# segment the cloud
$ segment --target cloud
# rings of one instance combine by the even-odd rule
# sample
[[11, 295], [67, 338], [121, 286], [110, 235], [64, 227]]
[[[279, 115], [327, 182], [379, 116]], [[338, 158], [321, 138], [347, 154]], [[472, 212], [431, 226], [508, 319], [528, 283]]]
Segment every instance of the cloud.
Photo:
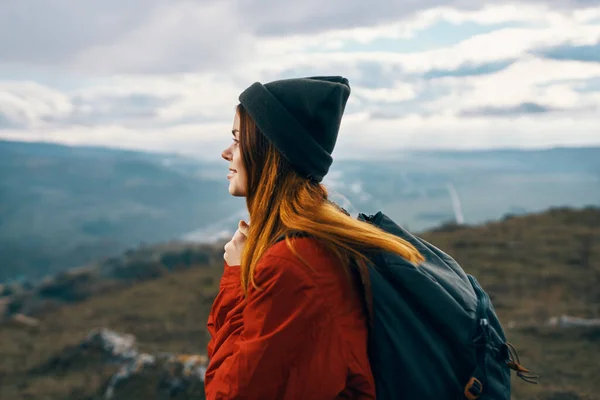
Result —
[[600, 77], [585, 80], [577, 81], [572, 82], [573, 86], [573, 90], [577, 91], [575, 92], [583, 93], [600, 92]]
[[415, 149], [478, 149], [511, 147], [528, 148], [543, 148], [555, 146], [579, 146], [600, 145], [600, 137], [597, 125], [597, 112], [589, 111], [582, 111], [574, 118], [566, 113], [557, 113], [530, 114], [493, 118], [478, 116], [467, 118], [457, 115], [446, 115], [440, 114], [428, 116], [414, 115], [393, 119], [371, 120], [367, 114], [355, 115], [345, 121], [335, 150], [338, 157], [347, 158], [366, 158], [381, 157]]
[[584, 45], [577, 45], [573, 46], [569, 45], [564, 45], [558, 46], [538, 52], [539, 55], [556, 60], [572, 60], [590, 62], [596, 62], [600, 63], [600, 35], [598, 38], [598, 42], [594, 44]]
[[0, 42], [0, 64], [20, 67], [44, 66], [98, 74], [125, 73], [175, 73], [205, 71], [217, 68], [235, 70], [237, 66], [271, 51], [287, 54], [312, 49], [338, 49], [356, 44], [367, 44], [373, 48], [379, 47], [376, 41], [388, 39], [388, 45], [401, 47], [403, 43], [393, 43], [396, 39], [416, 40], [404, 43], [420, 51], [430, 48], [432, 43], [442, 47], [460, 41], [466, 37], [510, 26], [514, 27], [526, 24], [566, 24], [574, 19], [579, 23], [592, 23], [598, 16], [595, 9], [586, 9], [594, 2], [550, 0], [525, 2], [517, 6], [509, 2], [486, 5], [474, 0], [429, 0], [418, 2], [395, 2], [380, 0], [373, 2], [337, 0], [326, 2], [310, 0], [293, 4], [271, 0], [132, 0], [125, 3], [120, 1], [64, 0], [58, 3], [47, 0], [6, 0], [0, 11], [0, 37], [11, 39]]
[[432, 80], [414, 79], [412, 89], [414, 96], [402, 101], [387, 101], [389, 102], [373, 101], [366, 103], [355, 104], [359, 102], [353, 100], [350, 104], [354, 107], [350, 107], [351, 112], [361, 112], [368, 113], [371, 119], [381, 119], [392, 120], [413, 115], [431, 116], [437, 114], [436, 110], [427, 107], [431, 102], [449, 95], [454, 91], [450, 86], [439, 84]]
[[503, 61], [499, 61], [487, 63], [483, 63], [475, 65], [471, 64], [466, 64], [454, 69], [443, 70], [441, 69], [433, 69], [424, 73], [422, 76], [426, 79], [432, 79], [446, 77], [459, 77], [479, 75], [492, 74], [507, 68], [515, 62], [515, 60], [507, 60]]
[[465, 110], [460, 113], [463, 116], [469, 117], [474, 116], [490, 116], [494, 117], [513, 116], [528, 114], [534, 114], [547, 113], [554, 110], [550, 107], [530, 102], [525, 102], [514, 106], [496, 107], [491, 106], [478, 108], [476, 109]]
[[[258, 35], [273, 36], [296, 34], [317, 33], [334, 29], [342, 29], [363, 26], [374, 25], [412, 16], [417, 11], [443, 5], [455, 5], [458, 1], [427, 0], [416, 2], [392, 2], [385, 0], [374, 0], [370, 2], [355, 0], [337, 0], [325, 2], [317, 0], [307, 0], [303, 2], [298, 2], [292, 7], [288, 4], [275, 0], [261, 0], [261, 7], [257, 7], [257, 0], [241, 0], [241, 6], [244, 14], [249, 16], [249, 19], [255, 21]], [[474, 1], [464, 1], [460, 3], [466, 7], [472, 7], [478, 4]]]
[[158, 152], [167, 152], [180, 153], [215, 161], [221, 160], [220, 153], [229, 146], [231, 139], [231, 123], [204, 123], [198, 124], [181, 125], [165, 128], [161, 127], [155, 128], [132, 129], [118, 124], [106, 124], [91, 126], [76, 126], [48, 127], [41, 129], [29, 129], [25, 132], [17, 129], [6, 129], [0, 132], [0, 137], [9, 140], [38, 141], [44, 141], [70, 145], [86, 145]]
[[600, 105], [597, 94], [577, 92], [572, 84], [562, 83], [561, 80], [582, 80], [594, 79], [600, 75], [600, 65], [571, 61], [561, 61], [532, 58], [525, 58], [494, 74], [463, 77], [448, 77], [437, 80], [438, 84], [443, 85], [450, 89], [448, 95], [441, 96], [424, 105], [426, 109], [440, 113], [448, 113], [456, 115], [460, 115], [463, 110], [494, 108], [502, 109], [515, 107], [521, 104], [538, 104], [546, 106], [549, 112], [554, 109], [558, 110], [563, 109], [570, 110], [593, 109]]
[[240, 27], [244, 26], [242, 16], [231, 9], [231, 2], [212, 2], [177, 1], [160, 3], [137, 28], [126, 33], [118, 41], [84, 49], [74, 58], [74, 64], [79, 68], [91, 71], [118, 71], [124, 73], [175, 73], [195, 71], [208, 71], [237, 64], [251, 56], [256, 44]]
[[143, 24], [159, 1], [155, 0], [133, 0], [128, 2], [126, 7], [120, 0], [106, 0], [101, 2], [90, 0], [67, 0], [59, 2], [48, 0], [8, 0], [3, 2], [0, 12], [0, 35], [3, 39], [0, 43], [0, 60], [5, 63], [25, 65], [36, 63], [63, 64], [83, 49], [116, 41], [128, 32]]
[[19, 129], [25, 129], [27, 125], [23, 124], [20, 124], [13, 119], [8, 117], [7, 115], [2, 112], [0, 112], [0, 130]]
[[[454, 21], [464, 21], [464, 16], [470, 12], [474, 14], [481, 9], [482, 2], [474, 0], [431, 0], [396, 2], [385, 0], [373, 0], [369, 2], [358, 0], [336, 0], [325, 2], [317, 0], [306, 0], [293, 5], [275, 0], [242, 0], [240, 4], [241, 10], [253, 24], [257, 33], [264, 36], [277, 36], [325, 32], [333, 30], [341, 30], [359, 27], [380, 25], [399, 20], [410, 20], [420, 22], [424, 19], [432, 20], [444, 13], [451, 15]], [[516, 5], [510, 1], [493, 3], [497, 11], [496, 16], [488, 15], [484, 16], [483, 21], [496, 21], [504, 17], [507, 9], [517, 13], [520, 8], [526, 17], [530, 9], [529, 5], [544, 6], [558, 13], [570, 12], [574, 9], [584, 8], [598, 5], [595, 0], [531, 0]], [[420, 11], [425, 11], [424, 15], [415, 17]]]
[[[12, 24], [15, 39], [21, 31], [33, 44], [30, 48], [0, 43], [0, 137], [181, 152], [219, 159], [220, 151], [228, 145], [235, 104], [241, 91], [251, 83], [298, 76], [333, 74], [348, 76], [352, 86], [336, 154], [346, 157], [410, 148], [456, 148], [598, 143], [597, 113], [600, 108], [600, 63], [585, 61], [576, 56], [582, 48], [595, 51], [600, 33], [600, 7], [586, 7], [586, 2], [531, 2], [520, 5], [460, 2], [458, 9], [449, 2], [408, 3], [364, 11], [365, 3], [329, 3], [311, 10], [311, 3], [287, 5], [285, 16], [279, 3], [254, 9], [257, 3], [227, 1], [151, 0], [142, 8], [114, 12], [124, 5], [113, 0], [100, 4], [84, 0], [68, 10], [60, 7], [71, 4], [66, 0], [54, 9], [43, 1], [40, 9], [62, 26], [54, 32], [47, 20], [39, 26], [18, 26], [20, 6], [16, 3], [0, 11], [0, 22]], [[368, 13], [364, 19], [337, 20], [328, 25], [316, 15]], [[273, 21], [291, 21], [287, 30], [278, 34]], [[114, 31], [94, 35], [109, 21], [114, 21]], [[37, 55], [32, 53], [43, 44], [50, 45]], [[398, 17], [384, 15], [414, 9]], [[552, 57], [553, 51], [571, 56]], [[5, 26], [0, 26], [0, 33], [10, 33]]]
[[68, 96], [61, 92], [41, 85], [34, 82], [4, 82], [0, 81], [0, 119], [4, 127], [11, 127], [34, 128], [39, 126], [43, 126], [43, 119], [51, 117], [60, 117], [68, 114], [72, 112], [73, 106], [69, 100]]
[[152, 0], [133, 0], [126, 3], [120, 1], [66, 0], [58, 3], [50, 1], [10, 0], [0, 9], [0, 37], [12, 39], [0, 41], [0, 59], [2, 64], [15, 66], [44, 65], [77, 71], [100, 74], [123, 73], [171, 73], [204, 70], [237, 62], [252, 50], [252, 44], [246, 40], [241, 15], [232, 8], [232, 1]]
[[71, 100], [73, 104], [73, 109], [72, 113], [59, 119], [55, 119], [55, 121], [77, 125], [86, 125], [109, 124], [119, 123], [124, 126], [129, 126], [138, 127], [146, 123], [155, 124], [161, 110], [175, 103], [181, 99], [177, 97], [164, 97], [143, 93], [133, 93], [126, 95], [116, 95], [100, 96], [89, 99], [82, 97], [74, 96]]
[[[302, 75], [321, 73], [343, 74], [357, 78], [357, 82], [372, 88], [391, 87], [397, 79], [418, 79], [418, 75], [429, 77], [491, 73], [510, 66], [514, 61], [531, 59], [537, 49], [565, 44], [589, 41], [590, 37], [600, 36], [600, 24], [582, 24], [576, 20], [543, 8], [527, 7], [521, 10], [499, 7], [500, 12], [494, 14], [495, 8], [485, 7], [480, 12], [464, 13], [471, 16], [478, 15], [484, 21], [488, 20], [495, 23], [500, 17], [507, 18], [512, 16], [519, 20], [525, 15], [530, 16], [534, 25], [526, 27], [508, 27], [472, 36], [455, 44], [429, 50], [404, 53], [385, 50], [347, 52], [338, 50], [348, 40], [355, 40], [353, 30], [301, 37], [270, 39], [259, 50], [251, 67], [246, 70], [247, 74], [258, 79], [271, 79], [279, 76], [282, 70]], [[366, 38], [381, 37], [392, 37], [400, 28], [373, 27], [359, 30]], [[313, 47], [320, 47], [329, 41], [339, 42], [339, 46], [327, 50], [313, 51]], [[419, 41], [419, 34], [407, 38], [397, 37], [398, 43], [406, 40]], [[453, 13], [439, 13], [449, 19]]]
[[50, 128], [54, 127], [109, 125], [117, 124], [129, 128], [163, 127], [233, 120], [235, 102], [239, 89], [231, 79], [219, 78], [212, 74], [197, 74], [184, 76], [164, 76], [114, 77], [86, 87], [69, 91], [62, 91], [58, 89], [32, 82], [22, 82], [0, 81], [0, 114], [5, 127], [35, 128], [40, 127]]
[[359, 87], [354, 90], [355, 100], [366, 103], [396, 103], [400, 101], [408, 100], [412, 99], [416, 96], [416, 92], [414, 86], [408, 83], [399, 81], [394, 83], [393, 87], [383, 88], [363, 88]]

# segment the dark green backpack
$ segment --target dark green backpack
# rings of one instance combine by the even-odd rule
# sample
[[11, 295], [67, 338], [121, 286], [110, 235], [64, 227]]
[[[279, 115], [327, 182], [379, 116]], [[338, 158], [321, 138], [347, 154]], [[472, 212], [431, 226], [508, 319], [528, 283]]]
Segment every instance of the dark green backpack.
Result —
[[369, 216], [359, 212], [358, 218], [408, 241], [418, 249], [427, 260], [417, 267], [398, 255], [380, 252], [366, 253], [372, 263], [370, 273], [373, 317], [369, 348], [372, 369], [374, 374], [378, 400], [417, 399], [430, 399], [509, 400], [511, 391], [511, 368], [523, 379], [534, 384], [537, 378], [520, 365], [515, 349], [508, 343], [489, 297], [474, 277], [465, 273], [455, 260], [437, 248], [403, 229], [382, 212]]

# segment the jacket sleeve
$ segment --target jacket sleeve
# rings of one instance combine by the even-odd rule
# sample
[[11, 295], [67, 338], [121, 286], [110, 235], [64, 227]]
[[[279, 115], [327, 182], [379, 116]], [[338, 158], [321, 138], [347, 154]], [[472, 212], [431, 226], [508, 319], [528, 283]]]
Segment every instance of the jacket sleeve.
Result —
[[237, 332], [241, 325], [241, 309], [243, 306], [243, 294], [240, 282], [240, 266], [229, 266], [225, 261], [223, 275], [221, 279], [219, 291], [214, 301], [208, 317], [207, 328], [210, 338], [207, 348], [207, 355], [209, 359], [212, 359], [216, 345], [221, 343], [217, 342]]
[[[325, 315], [322, 303], [318, 298], [316, 288], [312, 280], [297, 262], [274, 256], [265, 256], [256, 269], [255, 279], [259, 289], [250, 288], [246, 303], [239, 313], [228, 313], [226, 324], [232, 323], [229, 329], [217, 332], [205, 380], [206, 400], [235, 399], [258, 400], [297, 398], [311, 398], [308, 391], [313, 380], [319, 384], [324, 381], [307, 365], [301, 365], [302, 360], [310, 360], [310, 357], [297, 357], [302, 354], [325, 354], [327, 349], [318, 349], [311, 333], [319, 330], [319, 326]], [[299, 375], [303, 384], [294, 384]]]

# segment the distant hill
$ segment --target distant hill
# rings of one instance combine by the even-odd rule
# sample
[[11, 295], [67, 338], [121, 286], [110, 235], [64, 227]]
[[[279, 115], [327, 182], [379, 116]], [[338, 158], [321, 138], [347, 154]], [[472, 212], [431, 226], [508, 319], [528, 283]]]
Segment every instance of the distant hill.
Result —
[[[600, 207], [588, 207], [580, 209], [557, 208], [525, 216], [510, 217], [471, 227], [446, 224], [420, 235], [455, 258], [468, 273], [474, 274], [489, 293], [510, 341], [519, 351], [522, 364], [541, 376], [540, 385], [528, 385], [513, 376], [513, 400], [600, 400], [600, 366], [595, 355], [600, 354], [600, 327], [566, 328], [549, 324], [554, 316], [569, 315], [584, 318], [600, 318]], [[121, 366], [94, 348], [81, 348], [80, 343], [101, 329], [134, 335], [139, 351], [152, 354], [204, 355], [208, 337], [205, 329], [206, 319], [217, 289], [223, 265], [218, 247], [166, 245], [137, 249], [101, 265], [120, 265], [120, 271], [139, 271], [145, 279], [102, 292], [35, 314], [36, 320], [0, 323], [0, 398], [19, 400], [43, 398], [50, 400], [89, 400], [100, 398]], [[126, 400], [158, 396], [165, 374], [152, 366], [129, 370], [132, 376], [116, 386], [113, 400]], [[156, 266], [180, 265], [170, 272], [151, 276], [143, 273], [142, 260], [156, 260], [150, 271], [156, 271]], [[202, 399], [201, 386], [196, 385], [172, 398]]]
[[[72, 147], [53, 144], [0, 141], [0, 281], [25, 281], [89, 262], [100, 257], [116, 255], [143, 242], [152, 243], [182, 238], [203, 243], [232, 236], [238, 220], [246, 216], [244, 199], [230, 197], [227, 190], [226, 163], [216, 155], [211, 163], [170, 154], [148, 153], [92, 147]], [[324, 182], [333, 199], [352, 211], [371, 213], [381, 210], [414, 231], [424, 231], [444, 223], [456, 221], [471, 225], [512, 215], [528, 214], [559, 206], [580, 207], [600, 204], [600, 148], [558, 148], [546, 150], [522, 150], [407, 152], [386, 153], [383, 148], [374, 160], [336, 160]]]
[[427, 230], [445, 222], [462, 218], [465, 224], [478, 224], [501, 218], [508, 213], [513, 215], [535, 213], [554, 207], [583, 207], [587, 205], [600, 205], [600, 148], [556, 148], [545, 150], [430, 151], [397, 153], [392, 156], [383, 152], [382, 157], [371, 161], [338, 161], [332, 172], [334, 189], [342, 192], [348, 198], [358, 211], [375, 212], [380, 209], [417, 232]]
[[217, 221], [221, 216], [239, 208], [239, 203], [228, 195], [224, 165], [222, 179], [218, 180], [203, 176], [201, 164], [170, 155], [80, 147], [74, 148], [46, 143], [24, 143], [0, 141], [0, 276], [0, 280], [38, 277], [67, 268], [83, 264], [98, 257], [114, 255], [143, 242], [157, 242], [169, 240], [205, 224]]

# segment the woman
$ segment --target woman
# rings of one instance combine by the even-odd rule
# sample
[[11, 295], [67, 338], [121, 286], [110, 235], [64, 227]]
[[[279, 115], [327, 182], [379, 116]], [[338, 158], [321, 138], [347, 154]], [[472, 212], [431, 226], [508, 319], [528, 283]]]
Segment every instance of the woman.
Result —
[[265, 84], [255, 83], [242, 93], [233, 124], [233, 142], [221, 155], [229, 164], [230, 195], [245, 197], [251, 224], [240, 221], [239, 229], [225, 248], [225, 271], [208, 322], [211, 339], [208, 346], [209, 364], [205, 379], [206, 399], [263, 399], [292, 400], [375, 399], [375, 386], [368, 359], [369, 295], [368, 273], [361, 250], [380, 249], [395, 252], [414, 262], [423, 260], [417, 251], [409, 244], [370, 225], [350, 217], [328, 200], [328, 191], [320, 183], [329, 170], [342, 116], [350, 91], [348, 81], [341, 77], [315, 77], [281, 80]]

